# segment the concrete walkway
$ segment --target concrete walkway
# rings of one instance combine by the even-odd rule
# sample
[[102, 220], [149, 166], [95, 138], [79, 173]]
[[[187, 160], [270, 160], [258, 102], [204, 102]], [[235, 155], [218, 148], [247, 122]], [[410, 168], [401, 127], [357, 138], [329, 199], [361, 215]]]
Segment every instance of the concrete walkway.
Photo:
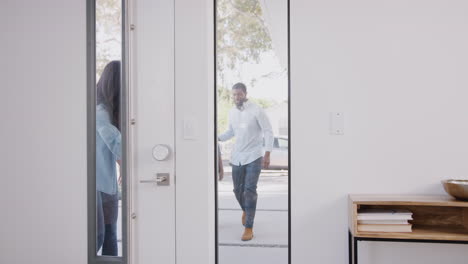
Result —
[[232, 191], [232, 179], [229, 167], [226, 167], [224, 180], [218, 183], [218, 196], [219, 206], [218, 206], [219, 264], [235, 264], [233, 263], [252, 264], [266, 263], [273, 264], [284, 264], [288, 263], [288, 182], [287, 171], [262, 171], [257, 188], [258, 196], [257, 209], [254, 227], [254, 239], [250, 241], [244, 242], [240, 239], [244, 228], [241, 223], [242, 210], [240, 209]]

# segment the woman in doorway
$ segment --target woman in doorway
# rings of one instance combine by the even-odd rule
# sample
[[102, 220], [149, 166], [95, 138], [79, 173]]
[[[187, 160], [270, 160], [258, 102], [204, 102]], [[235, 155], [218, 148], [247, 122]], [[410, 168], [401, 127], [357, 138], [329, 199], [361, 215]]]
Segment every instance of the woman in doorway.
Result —
[[97, 244], [96, 253], [102, 248], [101, 255], [117, 256], [118, 252], [117, 239], [118, 195], [117, 170], [116, 165], [121, 159], [120, 107], [121, 65], [119, 61], [112, 61], [106, 65], [100, 78], [97, 84], [96, 93], [96, 181], [97, 197], [96, 201], [97, 205]]

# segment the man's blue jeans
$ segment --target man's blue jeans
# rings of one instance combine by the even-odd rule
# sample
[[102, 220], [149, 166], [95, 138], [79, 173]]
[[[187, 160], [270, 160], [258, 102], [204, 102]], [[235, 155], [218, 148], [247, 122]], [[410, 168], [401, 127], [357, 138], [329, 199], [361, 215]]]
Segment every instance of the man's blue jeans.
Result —
[[253, 227], [256, 209], [257, 199], [257, 185], [262, 165], [262, 156], [256, 160], [248, 164], [237, 166], [231, 163], [232, 169], [232, 174], [234, 189], [234, 194], [242, 209], [246, 214], [246, 219], [245, 228], [251, 228]]

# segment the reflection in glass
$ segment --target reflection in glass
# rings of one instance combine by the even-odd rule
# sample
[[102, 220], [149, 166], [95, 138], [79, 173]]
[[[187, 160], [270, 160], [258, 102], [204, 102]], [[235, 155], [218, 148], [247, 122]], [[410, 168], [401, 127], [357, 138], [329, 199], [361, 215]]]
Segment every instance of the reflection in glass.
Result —
[[218, 248], [220, 264], [240, 263], [270, 263], [287, 264], [289, 251], [288, 239], [289, 167], [289, 133], [288, 36], [288, 17], [287, 0], [216, 0], [216, 38], [217, 118], [219, 148], [218, 159]]
[[102, 255], [118, 256], [117, 235], [117, 224], [119, 205], [119, 200], [117, 176], [117, 168], [116, 164], [120, 164], [121, 158], [120, 109], [120, 70], [121, 66], [119, 61], [112, 61], [105, 67], [101, 76], [97, 84], [96, 93], [96, 156], [97, 220], [97, 252], [102, 248]]
[[120, 116], [121, 102], [121, 36], [121, 17], [122, 9], [120, 0], [96, 0], [96, 77], [98, 81], [96, 85], [96, 228], [97, 232], [96, 243], [96, 255], [111, 256], [122, 256], [121, 243], [121, 226], [120, 163], [122, 157]]

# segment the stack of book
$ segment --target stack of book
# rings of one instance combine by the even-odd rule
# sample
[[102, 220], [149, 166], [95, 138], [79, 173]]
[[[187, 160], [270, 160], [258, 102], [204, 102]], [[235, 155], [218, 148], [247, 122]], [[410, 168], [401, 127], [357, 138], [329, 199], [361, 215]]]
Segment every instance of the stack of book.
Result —
[[407, 210], [376, 209], [363, 209], [358, 211], [357, 218], [357, 226], [358, 232], [412, 232], [412, 225], [407, 221], [412, 220], [412, 213]]

